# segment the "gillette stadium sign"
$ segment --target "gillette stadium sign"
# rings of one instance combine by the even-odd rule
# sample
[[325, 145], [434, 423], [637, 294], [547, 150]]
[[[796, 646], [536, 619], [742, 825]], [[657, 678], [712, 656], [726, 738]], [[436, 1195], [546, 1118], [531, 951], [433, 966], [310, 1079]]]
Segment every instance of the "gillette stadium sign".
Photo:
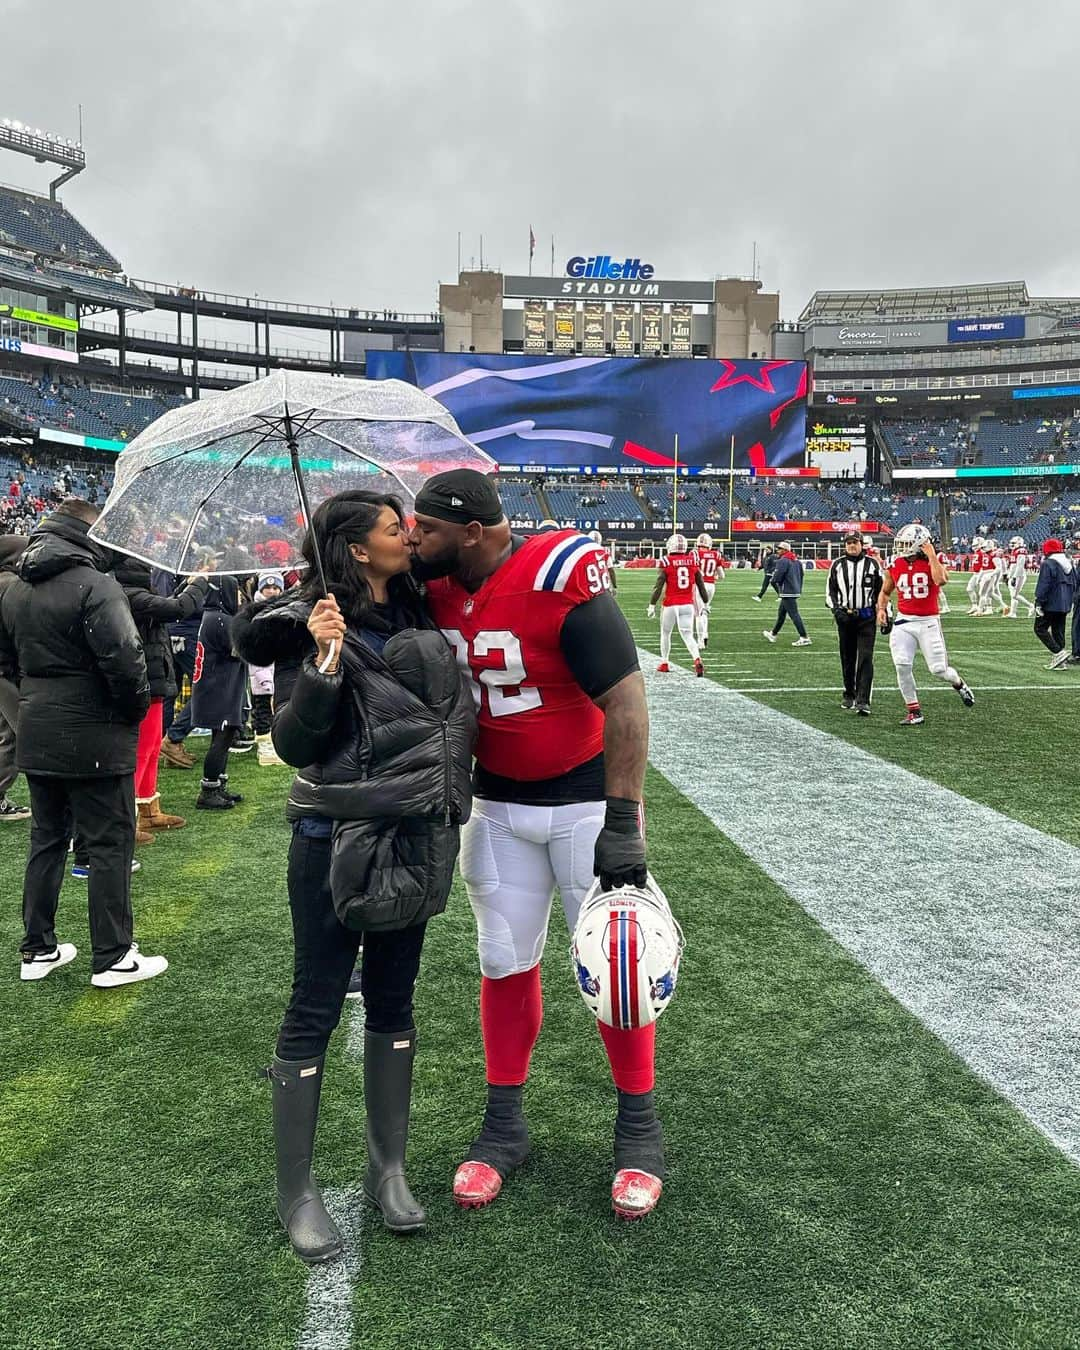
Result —
[[655, 266], [639, 257], [618, 257], [599, 252], [594, 254], [572, 256], [567, 260], [563, 277], [504, 276], [502, 293], [508, 298], [631, 300], [672, 301], [711, 304], [715, 297], [714, 282], [669, 281], [657, 278]]
[[628, 258], [623, 261], [616, 261], [609, 255], [599, 254], [588, 257], [576, 256], [569, 259], [566, 265], [566, 275], [573, 278], [583, 278], [609, 280], [641, 280], [647, 282], [653, 278], [655, 270], [652, 264], [643, 264], [640, 258]]

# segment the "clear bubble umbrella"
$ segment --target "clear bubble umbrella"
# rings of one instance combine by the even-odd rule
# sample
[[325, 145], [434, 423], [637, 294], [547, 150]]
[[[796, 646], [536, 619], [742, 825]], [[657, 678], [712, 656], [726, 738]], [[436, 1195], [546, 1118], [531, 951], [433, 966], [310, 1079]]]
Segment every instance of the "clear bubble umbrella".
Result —
[[237, 574], [303, 565], [300, 547], [311, 512], [328, 497], [353, 488], [398, 495], [409, 510], [423, 481], [442, 470], [464, 467], [490, 473], [496, 463], [463, 435], [447, 409], [417, 388], [398, 380], [373, 381], [282, 371], [235, 389], [168, 412], [139, 434], [118, 457], [114, 486], [91, 535], [107, 546], [179, 575], [202, 571]]

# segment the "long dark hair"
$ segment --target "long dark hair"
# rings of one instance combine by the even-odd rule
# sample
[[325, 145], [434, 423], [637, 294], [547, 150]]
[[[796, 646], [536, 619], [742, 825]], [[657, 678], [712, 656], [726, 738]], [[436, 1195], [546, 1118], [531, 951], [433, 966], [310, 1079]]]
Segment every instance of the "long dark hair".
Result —
[[[318, 545], [326, 577], [327, 589], [335, 596], [347, 622], [360, 627], [374, 602], [371, 589], [362, 567], [348, 550], [351, 544], [365, 545], [384, 507], [391, 507], [404, 528], [404, 511], [398, 497], [353, 489], [326, 499], [313, 513], [311, 527], [304, 538], [301, 551], [308, 567], [301, 593], [314, 603], [322, 597], [312, 540], [313, 533]], [[411, 618], [420, 614], [421, 608], [418, 589], [407, 572], [388, 580], [388, 594], [391, 604], [406, 611]]]

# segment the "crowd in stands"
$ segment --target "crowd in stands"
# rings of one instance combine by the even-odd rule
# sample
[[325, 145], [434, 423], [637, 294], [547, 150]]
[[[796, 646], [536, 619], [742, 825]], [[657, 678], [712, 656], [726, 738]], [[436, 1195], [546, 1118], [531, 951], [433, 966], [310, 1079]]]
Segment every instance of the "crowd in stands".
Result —
[[8, 188], [0, 188], [0, 243], [26, 250], [36, 255], [58, 258], [116, 272], [120, 272], [120, 265], [116, 258], [57, 201]]
[[974, 443], [978, 453], [978, 464], [983, 465], [1054, 464], [1076, 462], [1079, 434], [1072, 418], [1036, 417], [985, 417], [980, 420]]
[[953, 467], [963, 462], [966, 453], [970, 453], [970, 429], [968, 424], [960, 419], [911, 418], [900, 421], [881, 421], [880, 427], [889, 450], [896, 463], [905, 466], [930, 468]]
[[34, 377], [12, 370], [0, 370], [0, 423], [14, 428], [31, 430], [44, 426], [102, 439], [128, 441], [166, 411], [187, 401], [178, 395], [162, 395], [143, 390], [139, 392], [107, 384], [99, 377], [56, 371], [49, 367]]

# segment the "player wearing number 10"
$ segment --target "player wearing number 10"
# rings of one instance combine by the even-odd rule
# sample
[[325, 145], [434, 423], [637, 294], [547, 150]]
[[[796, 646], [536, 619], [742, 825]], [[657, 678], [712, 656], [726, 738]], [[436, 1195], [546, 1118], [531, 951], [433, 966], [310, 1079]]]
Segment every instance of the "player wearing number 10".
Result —
[[[488, 1089], [483, 1124], [454, 1178], [454, 1198], [464, 1208], [489, 1204], [530, 1151], [522, 1094], [542, 1018], [540, 966], [554, 891], [558, 888], [570, 931], [595, 874], [604, 888], [647, 880], [641, 804], [648, 737], [647, 707], [632, 634], [610, 591], [607, 555], [594, 541], [573, 531], [551, 531], [526, 539], [512, 536], [493, 480], [474, 471], [456, 470], [431, 478], [417, 495], [413, 574], [426, 581], [429, 609], [474, 684], [479, 724], [473, 817], [462, 837], [461, 869], [478, 928], [481, 973], [480, 1012]], [[653, 1102], [655, 1024], [619, 1030], [598, 1022], [617, 1092], [613, 1208], [623, 1218], [639, 1218], [656, 1207], [665, 1173], [661, 1130]]]
[[[939, 615], [939, 591], [948, 581], [948, 575], [934, 548], [929, 530], [918, 524], [909, 524], [899, 531], [895, 539], [896, 555], [886, 572], [878, 601], [878, 620], [883, 632], [889, 632], [891, 653], [897, 674], [898, 685], [908, 707], [902, 725], [921, 725], [924, 720], [913, 675], [914, 653], [920, 649], [931, 673], [951, 684], [967, 708], [974, 705], [974, 694], [949, 662]], [[887, 608], [889, 599], [894, 592], [897, 597], [898, 615], [893, 623], [889, 620]]]

